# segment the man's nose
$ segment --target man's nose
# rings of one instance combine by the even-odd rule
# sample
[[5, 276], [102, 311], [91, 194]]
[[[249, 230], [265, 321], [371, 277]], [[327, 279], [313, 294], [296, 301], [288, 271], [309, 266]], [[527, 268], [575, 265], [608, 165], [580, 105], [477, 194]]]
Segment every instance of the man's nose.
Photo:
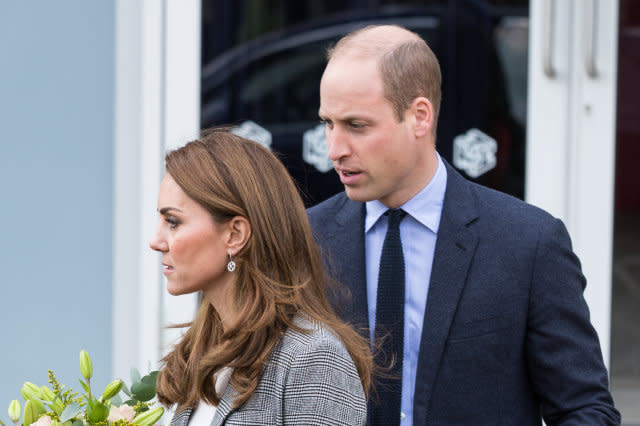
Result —
[[331, 129], [327, 128], [326, 134], [326, 138], [328, 146], [328, 156], [330, 160], [335, 162], [340, 160], [340, 159], [349, 155], [349, 144], [347, 139], [344, 133], [337, 126]]

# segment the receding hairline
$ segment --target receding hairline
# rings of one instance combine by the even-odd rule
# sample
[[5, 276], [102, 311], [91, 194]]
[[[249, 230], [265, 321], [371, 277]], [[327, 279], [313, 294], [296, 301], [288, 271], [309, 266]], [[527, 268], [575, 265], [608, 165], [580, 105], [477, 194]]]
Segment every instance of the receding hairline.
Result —
[[426, 43], [418, 34], [397, 25], [370, 25], [346, 35], [327, 51], [327, 59], [330, 61], [346, 55], [359, 58], [372, 58], [378, 60], [383, 56], [404, 44], [412, 42]]

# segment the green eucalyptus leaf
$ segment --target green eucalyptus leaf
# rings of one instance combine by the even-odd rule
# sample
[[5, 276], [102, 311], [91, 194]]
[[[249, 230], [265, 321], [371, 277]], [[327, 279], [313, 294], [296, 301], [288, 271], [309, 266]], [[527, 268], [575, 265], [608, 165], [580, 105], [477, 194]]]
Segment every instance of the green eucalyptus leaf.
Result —
[[157, 379], [158, 373], [160, 372], [156, 371], [155, 371], [145, 376], [141, 379], [141, 382], [149, 385], [153, 385], [155, 387]]
[[78, 416], [82, 411], [82, 407], [75, 401], [68, 404], [65, 408], [60, 415], [60, 423], [64, 423]]
[[155, 395], [156, 390], [155, 389], [155, 384], [151, 385], [141, 382], [131, 385], [131, 391], [135, 399], [145, 402], [151, 400]]
[[73, 426], [84, 426], [84, 424], [82, 420], [76, 420], [70, 425]]
[[115, 406], [121, 406], [122, 404], [122, 400], [120, 396], [121, 395], [117, 395], [110, 399], [111, 404]]
[[133, 367], [132, 369], [131, 367], [131, 378], [132, 386], [135, 384], [140, 382], [141, 381], [141, 377], [140, 373], [137, 368]]
[[123, 382], [123, 388], [122, 390], [127, 396], [132, 397], [132, 395], [129, 389], [124, 381]]

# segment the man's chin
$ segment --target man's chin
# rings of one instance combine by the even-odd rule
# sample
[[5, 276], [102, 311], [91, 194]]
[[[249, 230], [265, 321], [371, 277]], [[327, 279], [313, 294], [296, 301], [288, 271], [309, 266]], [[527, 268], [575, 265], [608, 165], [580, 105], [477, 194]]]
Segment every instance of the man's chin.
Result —
[[371, 201], [376, 199], [374, 195], [368, 194], [360, 188], [356, 188], [345, 185], [345, 192], [348, 198], [353, 201], [360, 202], [366, 202]]

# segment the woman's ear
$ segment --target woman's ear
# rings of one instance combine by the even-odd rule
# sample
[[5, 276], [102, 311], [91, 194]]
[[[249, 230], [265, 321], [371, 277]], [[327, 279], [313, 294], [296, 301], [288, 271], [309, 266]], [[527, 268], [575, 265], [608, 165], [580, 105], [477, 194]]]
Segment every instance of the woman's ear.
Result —
[[434, 123], [433, 106], [427, 97], [418, 97], [413, 100], [410, 110], [413, 114], [415, 121], [415, 137], [421, 138], [428, 135], [432, 130]]
[[247, 243], [251, 235], [252, 230], [251, 225], [247, 218], [240, 216], [234, 216], [227, 224], [229, 232], [227, 242], [227, 248], [232, 255], [236, 255]]

